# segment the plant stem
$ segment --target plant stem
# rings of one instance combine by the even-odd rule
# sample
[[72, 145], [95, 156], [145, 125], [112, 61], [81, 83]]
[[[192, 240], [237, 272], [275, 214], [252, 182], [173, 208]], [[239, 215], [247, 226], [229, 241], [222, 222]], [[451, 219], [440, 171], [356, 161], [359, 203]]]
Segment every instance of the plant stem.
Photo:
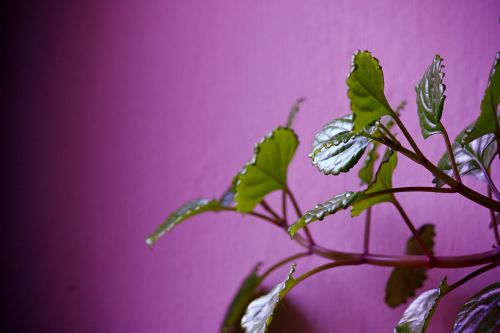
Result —
[[364, 255], [369, 253], [370, 234], [371, 214], [371, 207], [368, 207], [366, 212], [365, 219], [364, 241], [364, 245], [363, 247], [364, 251], [363, 253]]
[[285, 258], [277, 263], [268, 268], [260, 277], [261, 280], [263, 280], [271, 273], [278, 268], [290, 262], [295, 260], [306, 256], [310, 256], [312, 254], [309, 252], [302, 252], [286, 258]]
[[[302, 217], [303, 215], [294, 196], [291, 191], [287, 188], [286, 192], [290, 198], [296, 212], [298, 218]], [[304, 229], [306, 236], [310, 244], [314, 246], [315, 242], [307, 226], [306, 226], [302, 229]]]
[[[486, 252], [462, 256], [435, 256], [431, 262], [427, 256], [403, 255], [394, 255], [354, 253], [340, 251], [329, 249], [319, 245], [312, 244], [298, 233], [294, 238], [298, 244], [302, 246], [314, 254], [327, 259], [334, 260], [361, 260], [365, 263], [370, 265], [388, 267], [395, 267], [432, 268], [460, 268], [476, 266], [493, 262], [500, 261], [500, 246]], [[247, 214], [260, 218], [277, 226], [288, 235], [288, 231], [280, 222], [262, 214], [251, 212]], [[224, 208], [220, 210], [237, 212], [235, 208]]]
[[269, 205], [265, 200], [262, 200], [260, 203], [261, 206], [277, 220], [280, 221], [281, 219], [281, 218]]
[[287, 215], [286, 197], [286, 192], [284, 189], [282, 192], [282, 210], [283, 222], [284, 226], [288, 226]]
[[278, 226], [281, 226], [279, 222], [277, 220], [260, 213], [256, 212], [242, 213], [238, 211], [234, 208], [230, 207], [223, 207], [219, 209], [223, 211], [229, 211], [238, 213], [242, 214], [246, 214], [262, 219]]
[[413, 139], [404, 125], [397, 114], [396, 114], [393, 110], [391, 115], [407, 140], [414, 151], [419, 158], [423, 160], [426, 159], [416, 143]]
[[[496, 199], [496, 200], [500, 200], [500, 194], [493, 181], [488, 171], [482, 164], [483, 163], [478, 163], [482, 171], [486, 181], [487, 181], [489, 190], [493, 193]], [[490, 194], [488, 197], [491, 198], [492, 198]]]
[[421, 158], [411, 151], [402, 146], [390, 141], [384, 140], [376, 140], [392, 149], [401, 153], [418, 164], [420, 164], [432, 173], [433, 175], [441, 180], [457, 193], [482, 206], [500, 212], [500, 202], [491, 199], [469, 188], [462, 183], [458, 183], [456, 180], [449, 176], [425, 158]]
[[461, 183], [461, 180], [460, 173], [457, 166], [452, 146], [447, 132], [444, 126], [441, 123], [442, 133], [446, 146], [449, 156], [450, 161], [452, 166], [455, 177], [458, 182]]
[[427, 247], [418, 234], [418, 233], [413, 224], [406, 213], [403, 208], [400, 204], [397, 199], [394, 198], [392, 202], [399, 212], [408, 227], [419, 244], [422, 250], [431, 261], [433, 257], [433, 253]]
[[399, 142], [395, 136], [391, 133], [389, 129], [388, 129], [380, 122], [379, 121], [379, 126], [383, 131], [384, 133], [388, 135], [391, 140], [399, 144]]
[[500, 265], [500, 261], [495, 261], [474, 271], [450, 286], [446, 290], [446, 294], [459, 287], [468, 281], [479, 275], [488, 271]]
[[[494, 211], [491, 209], [489, 209], [490, 216], [494, 235], [497, 246], [500, 246], [500, 237], [497, 222], [496, 224], [496, 219]], [[487, 188], [488, 197], [492, 198], [492, 192], [490, 187]]]
[[314, 269], [303, 274], [297, 278], [295, 279], [294, 284], [295, 285], [301, 282], [309, 277], [325, 270], [326, 270], [337, 267], [351, 265], [359, 265], [363, 263], [364, 262], [360, 259], [355, 259], [351, 260], [343, 260], [337, 261], [319, 266]]

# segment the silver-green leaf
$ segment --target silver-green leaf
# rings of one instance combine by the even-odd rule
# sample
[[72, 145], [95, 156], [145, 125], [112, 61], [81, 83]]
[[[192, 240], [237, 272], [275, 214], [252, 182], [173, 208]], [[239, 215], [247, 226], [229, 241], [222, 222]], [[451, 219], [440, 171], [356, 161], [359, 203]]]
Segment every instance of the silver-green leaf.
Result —
[[312, 149], [310, 156], [314, 165], [322, 172], [327, 175], [331, 174], [337, 175], [341, 172], [348, 172], [359, 160], [372, 139], [369, 138], [370, 135], [377, 135], [377, 130], [374, 125], [369, 126], [358, 134], [353, 132], [353, 115], [348, 115], [343, 117], [335, 119], [323, 127], [321, 131], [316, 134]]
[[433, 60], [432, 64], [428, 67], [424, 75], [415, 88], [417, 96], [417, 100], [418, 112], [422, 134], [424, 138], [428, 138], [431, 135], [442, 132], [443, 128], [440, 121], [442, 114], [445, 97], [444, 92], [446, 87], [442, 82], [444, 75], [442, 71], [442, 58], [438, 55], [436, 55]]
[[[483, 170], [486, 170], [489, 166], [497, 153], [497, 144], [494, 134], [486, 134], [466, 144], [462, 145], [461, 143], [466, 132], [470, 129], [472, 125], [470, 125], [456, 137], [452, 145], [452, 148], [458, 170], [461, 176], [466, 175], [472, 176], [480, 180], [484, 180], [485, 179]], [[438, 163], [439, 168], [450, 176], [453, 176], [453, 171], [447, 151], [441, 158]], [[436, 178], [432, 181], [439, 187], [445, 184], [441, 180]]]
[[306, 225], [318, 220], [323, 220], [325, 216], [334, 214], [341, 209], [345, 209], [349, 207], [353, 201], [357, 198], [359, 192], [344, 192], [323, 203], [319, 204], [313, 209], [305, 213], [302, 217], [289, 227], [288, 232], [293, 237], [298, 231], [306, 226]]
[[146, 244], [149, 246], [153, 246], [157, 241], [160, 238], [167, 232], [171, 230], [175, 226], [179, 224], [189, 218], [202, 213], [210, 211], [219, 211], [222, 207], [219, 201], [214, 199], [209, 199], [204, 198], [191, 201], [181, 207], [169, 215], [167, 219], [159, 226], [157, 228], [154, 232], [150, 234], [146, 240]]
[[440, 287], [426, 291], [419, 295], [408, 307], [404, 312], [402, 317], [394, 330], [395, 333], [425, 333], [433, 315], [439, 302], [445, 294], [448, 288], [446, 278], [441, 283]]
[[500, 325], [500, 281], [485, 288], [466, 302], [458, 314], [453, 327], [453, 333], [493, 333]]
[[295, 284], [295, 279], [292, 277], [295, 270], [295, 265], [293, 265], [290, 270], [285, 281], [278, 284], [267, 294], [256, 299], [249, 304], [245, 314], [242, 319], [241, 324], [246, 333], [262, 333], [266, 332], [273, 318], [274, 312], [279, 303]]

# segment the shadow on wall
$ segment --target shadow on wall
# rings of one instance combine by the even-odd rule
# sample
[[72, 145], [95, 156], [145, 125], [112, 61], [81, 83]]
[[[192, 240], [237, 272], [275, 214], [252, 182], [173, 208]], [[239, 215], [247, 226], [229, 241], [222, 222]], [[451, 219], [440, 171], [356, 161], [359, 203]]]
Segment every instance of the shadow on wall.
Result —
[[289, 301], [288, 302], [285, 297], [280, 303], [276, 311], [271, 324], [269, 331], [269, 333], [278, 333], [282, 332], [295, 333], [315, 333], [310, 324], [307, 317], [302, 314], [297, 306], [293, 303]]

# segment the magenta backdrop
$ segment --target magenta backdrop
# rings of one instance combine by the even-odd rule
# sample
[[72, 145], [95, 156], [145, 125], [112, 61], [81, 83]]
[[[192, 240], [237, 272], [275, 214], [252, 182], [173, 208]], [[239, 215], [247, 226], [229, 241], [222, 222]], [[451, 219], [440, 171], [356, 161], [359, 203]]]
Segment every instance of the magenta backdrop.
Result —
[[[358, 181], [353, 175], [323, 176], [311, 165], [307, 156], [314, 133], [326, 122], [349, 112], [345, 82], [353, 50], [368, 49], [380, 60], [385, 72], [386, 93], [393, 106], [406, 99], [409, 103], [401, 116], [427, 155], [436, 162], [445, 148], [439, 136], [421, 139], [416, 112], [414, 86], [436, 52], [445, 58], [447, 95], [443, 120], [452, 137], [477, 116], [488, 73], [500, 42], [499, 1], [182, 1], [173, 1], [51, 1], [32, 6], [16, 6], [11, 16], [12, 48], [9, 66], [12, 143], [17, 145], [14, 161], [23, 173], [10, 197], [20, 202], [13, 211], [16, 223], [7, 233], [19, 258], [7, 265], [14, 274], [6, 295], [13, 300], [6, 321], [13, 331], [60, 332], [216, 332], [229, 302], [244, 275], [260, 260], [268, 264], [301, 249], [278, 230], [250, 217], [242, 218], [234, 214], [207, 214], [190, 220], [164, 237], [153, 251], [148, 250], [143, 239], [169, 213], [187, 200], [201, 196], [219, 196], [232, 177], [251, 156], [254, 142], [285, 120], [290, 106], [300, 96], [308, 97], [295, 123], [302, 143], [289, 171], [290, 183], [304, 210], [342, 190], [358, 188]], [[308, 280], [287, 296], [289, 325], [285, 314], [277, 318], [282, 332], [390, 332], [405, 308], [389, 309], [383, 303], [384, 287], [391, 270], [375, 267], [352, 267], [329, 271]], [[438, 255], [455, 255], [489, 250], [493, 243], [487, 211], [455, 195], [400, 194], [400, 200], [416, 224], [436, 222]], [[362, 241], [363, 217], [351, 220], [347, 211], [311, 227], [320, 244], [358, 252]], [[380, 253], [401, 252], [409, 233], [392, 207], [382, 205], [374, 210], [373, 251]], [[485, 284], [498, 279], [498, 272], [491, 272], [451, 294], [441, 303], [430, 332], [447, 332], [461, 303]], [[396, 186], [430, 185], [431, 175], [401, 158], [394, 178]], [[434, 288], [445, 274], [453, 282], [470, 270], [431, 270], [425, 288]], [[299, 261], [299, 274], [321, 262], [315, 258]], [[283, 278], [286, 267], [266, 280], [268, 286]], [[468, 179], [469, 185], [484, 192], [484, 184]], [[495, 178], [500, 179], [496, 161]]]

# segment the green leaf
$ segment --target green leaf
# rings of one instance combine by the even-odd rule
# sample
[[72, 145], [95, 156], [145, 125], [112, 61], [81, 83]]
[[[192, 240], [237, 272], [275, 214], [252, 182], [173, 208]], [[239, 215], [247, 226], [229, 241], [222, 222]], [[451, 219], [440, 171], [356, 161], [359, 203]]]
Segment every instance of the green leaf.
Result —
[[288, 230], [290, 235], [293, 237], [297, 232], [308, 224], [318, 220], [323, 220], [325, 216], [334, 214], [341, 209], [346, 209], [358, 196], [359, 192], [345, 192], [335, 196], [335, 197], [323, 203], [319, 204], [313, 209], [305, 213], [300, 219], [290, 226]]
[[453, 327], [453, 333], [493, 333], [496, 328], [500, 326], [500, 281], [485, 288], [466, 302], [458, 314]]
[[481, 112], [475, 123], [464, 136], [461, 143], [465, 144], [470, 142], [477, 138], [489, 133], [494, 134], [498, 124], [498, 118], [499, 114], [497, 112], [500, 101], [500, 52], [497, 52], [493, 66], [490, 73], [486, 91], [481, 103]]
[[442, 71], [442, 63], [443, 59], [438, 55], [433, 58], [433, 62], [427, 69], [420, 82], [416, 85], [415, 89], [417, 94], [417, 102], [420, 125], [423, 137], [427, 138], [431, 135], [442, 132], [443, 129], [440, 121], [442, 114], [445, 97], [444, 92], [446, 87], [442, 82], [444, 75]]
[[241, 212], [251, 212], [258, 203], [268, 194], [276, 190], [287, 188], [287, 174], [288, 166], [295, 153], [299, 142], [297, 136], [291, 129], [279, 127], [272, 132], [257, 144], [255, 148], [255, 153], [250, 162], [248, 162], [238, 176], [235, 198], [236, 204], [236, 209]]
[[261, 282], [261, 278], [257, 274], [257, 272], [259, 265], [257, 265], [242, 283], [228, 309], [221, 328], [221, 333], [231, 333], [241, 326], [241, 319], [245, 312], [245, 310], [249, 304], [257, 295], [257, 289]]
[[169, 215], [167, 219], [152, 233], [148, 237], [146, 240], [146, 244], [151, 247], [155, 244], [157, 240], [174, 227], [187, 219], [193, 216], [198, 215], [205, 212], [212, 211], [217, 211], [221, 210], [221, 206], [218, 200], [212, 199], [208, 199], [204, 198], [202, 199], [197, 199], [189, 202], [178, 209]]
[[397, 163], [397, 155], [391, 149], [387, 149], [375, 176], [375, 179], [365, 191], [360, 194], [352, 206], [352, 216], [357, 216], [367, 208], [382, 202], [391, 202], [395, 199], [392, 193], [385, 194], [367, 198], [368, 194], [392, 188], [392, 175]]
[[[361, 168], [358, 173], [360, 179], [362, 184], [368, 185], [372, 183], [374, 175], [374, 169], [375, 163], [379, 156], [377, 150], [380, 144], [376, 141], [372, 141], [365, 160]], [[385, 128], [390, 131], [390, 129], [394, 126], [395, 122], [394, 122], [393, 118], [388, 118], [385, 124]], [[405, 108], [406, 102], [402, 101], [398, 106], [395, 111], [396, 114], [399, 115], [400, 111]], [[378, 132], [378, 129], [375, 131]]]
[[361, 180], [362, 184], [368, 185], [373, 181], [374, 169], [375, 162], [379, 156], [377, 152], [377, 149], [379, 145], [377, 142], [372, 142], [367, 154], [367, 156], [361, 168], [358, 173], [358, 175]]
[[292, 107], [289, 113], [289, 115], [285, 127], [290, 128], [291, 128], [295, 119], [296, 115], [299, 111], [300, 110], [300, 106], [305, 100], [305, 98], [304, 97], [300, 97]]
[[296, 284], [295, 280], [292, 276], [295, 270], [295, 265], [293, 265], [284, 282], [278, 284], [267, 294], [256, 299], [249, 304], [243, 317], [241, 323], [242, 327], [244, 328], [246, 333], [262, 333], [266, 332], [273, 318], [273, 314], [278, 304], [291, 289]]
[[[386, 286], [385, 297], [385, 301], [389, 306], [393, 308], [401, 304], [405, 303], [407, 299], [414, 296], [417, 289], [423, 286], [423, 283], [427, 278], [425, 269], [419, 268], [411, 268], [397, 267], [393, 269]], [[434, 230], [434, 226], [430, 224], [427, 224], [420, 227], [417, 231], [417, 233], [428, 249], [432, 250], [434, 246], [434, 238], [435, 234]], [[415, 237], [413, 236], [407, 241], [406, 248], [406, 254], [413, 255], [422, 255], [424, 254]]]
[[441, 283], [440, 287], [435, 289], [429, 290], [419, 295], [409, 306], [405, 311], [401, 319], [395, 329], [395, 333], [425, 333], [432, 317], [439, 302], [448, 290], [447, 281], [446, 283], [446, 277]]
[[322, 172], [327, 175], [330, 174], [337, 175], [341, 172], [348, 172], [360, 159], [369, 143], [373, 140], [367, 136], [374, 135], [378, 135], [377, 128], [375, 125], [368, 126], [358, 134], [352, 132], [353, 126], [351, 114], [340, 118], [335, 119], [323, 127], [321, 131], [316, 134], [313, 144], [313, 150], [310, 156], [314, 165]]
[[[452, 144], [452, 148], [460, 175], [469, 175], [481, 180], [485, 180], [482, 168], [487, 169], [497, 153], [497, 145], [494, 134], [486, 134], [462, 146], [461, 143], [465, 134], [471, 127], [470, 124], [466, 129], [459, 134]], [[441, 158], [438, 163], [438, 167], [447, 174], [452, 177], [453, 175], [453, 171], [447, 151]], [[440, 179], [436, 178], [432, 181], [439, 187], [445, 184]]]
[[351, 104], [351, 110], [354, 115], [354, 131], [357, 133], [374, 121], [385, 115], [391, 115], [392, 111], [384, 93], [384, 79], [382, 69], [377, 59], [372, 56], [370, 52], [366, 51], [357, 51], [353, 56], [351, 70], [347, 80], [348, 90], [348, 94]]

